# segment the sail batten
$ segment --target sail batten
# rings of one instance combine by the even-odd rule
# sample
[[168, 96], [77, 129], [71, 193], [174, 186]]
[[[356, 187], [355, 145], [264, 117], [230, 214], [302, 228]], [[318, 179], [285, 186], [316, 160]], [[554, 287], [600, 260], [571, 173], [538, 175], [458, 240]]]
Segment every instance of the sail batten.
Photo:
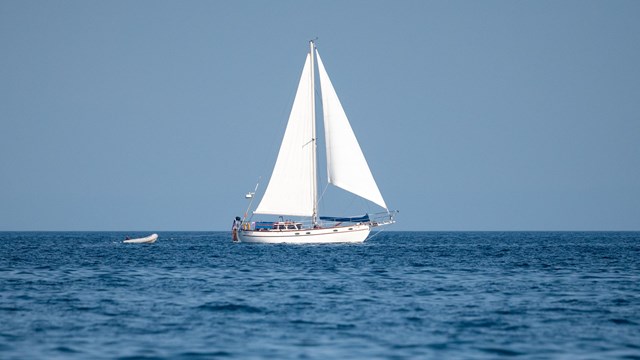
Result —
[[316, 50], [316, 56], [321, 87], [327, 161], [327, 172], [329, 183], [368, 200], [386, 209], [386, 204], [381, 194], [350, 124], [321, 59]]

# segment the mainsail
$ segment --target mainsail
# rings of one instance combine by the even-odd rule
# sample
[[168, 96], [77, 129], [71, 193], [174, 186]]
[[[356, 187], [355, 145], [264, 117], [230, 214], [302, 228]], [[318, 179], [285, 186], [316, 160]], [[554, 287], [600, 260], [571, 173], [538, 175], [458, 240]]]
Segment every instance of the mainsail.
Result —
[[313, 107], [313, 96], [311, 88], [313, 72], [310, 53], [306, 59], [289, 119], [271, 178], [260, 203], [254, 213], [259, 214], [272, 214], [296, 216], [312, 216], [315, 202], [314, 175], [314, 152], [312, 111]]
[[324, 67], [318, 52], [316, 52], [321, 88], [327, 161], [328, 182], [334, 185], [373, 202], [386, 209], [388, 209], [375, 181], [341, 104]]

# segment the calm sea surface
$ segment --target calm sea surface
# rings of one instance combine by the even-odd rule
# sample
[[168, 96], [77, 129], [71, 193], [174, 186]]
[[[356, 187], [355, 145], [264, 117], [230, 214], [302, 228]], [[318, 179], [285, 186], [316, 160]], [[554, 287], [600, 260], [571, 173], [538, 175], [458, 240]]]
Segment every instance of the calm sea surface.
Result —
[[513, 357], [531, 359], [640, 359], [640, 232], [383, 232], [363, 244], [308, 246], [232, 244], [229, 233], [164, 232], [155, 244], [122, 244], [124, 236], [141, 236], [149, 233], [88, 232], [0, 232], [0, 359], [106, 359], [287, 358], [320, 359], [490, 358]]

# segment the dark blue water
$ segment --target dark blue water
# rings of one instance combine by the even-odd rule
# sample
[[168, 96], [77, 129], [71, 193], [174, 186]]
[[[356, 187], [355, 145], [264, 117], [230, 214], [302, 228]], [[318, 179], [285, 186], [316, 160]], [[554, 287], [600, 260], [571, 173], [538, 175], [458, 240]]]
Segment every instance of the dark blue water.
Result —
[[0, 359], [75, 359], [284, 358], [321, 359], [489, 358], [512, 357], [531, 359], [562, 358], [603, 358], [640, 359], [640, 232], [613, 233], [427, 232], [384, 232], [360, 245], [301, 246], [232, 244], [228, 233], [162, 233], [154, 245], [121, 244], [123, 236], [148, 234], [100, 232], [64, 232], [60, 233], [0, 233]]

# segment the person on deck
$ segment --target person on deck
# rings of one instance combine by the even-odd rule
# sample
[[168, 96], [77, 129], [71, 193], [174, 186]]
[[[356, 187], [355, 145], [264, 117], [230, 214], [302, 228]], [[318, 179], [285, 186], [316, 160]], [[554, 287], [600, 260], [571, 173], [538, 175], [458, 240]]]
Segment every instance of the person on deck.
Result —
[[233, 222], [232, 229], [232, 240], [234, 241], [238, 241], [238, 231], [240, 227], [242, 222], [240, 217], [238, 216], [236, 216]]

